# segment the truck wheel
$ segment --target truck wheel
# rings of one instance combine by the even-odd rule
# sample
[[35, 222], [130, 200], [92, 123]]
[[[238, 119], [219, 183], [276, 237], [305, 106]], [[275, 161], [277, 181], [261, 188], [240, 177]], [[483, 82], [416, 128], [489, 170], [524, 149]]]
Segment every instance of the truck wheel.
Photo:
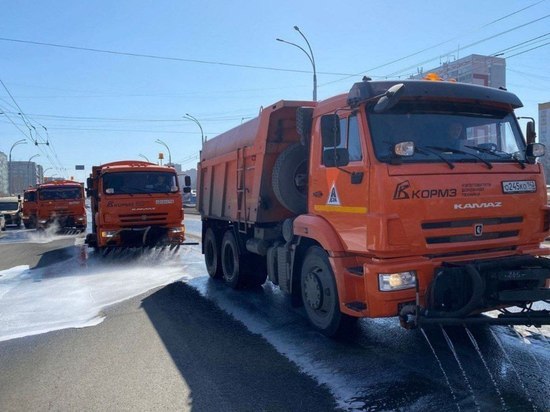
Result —
[[305, 147], [298, 142], [285, 149], [278, 157], [275, 163], [272, 174], [272, 187], [278, 201], [288, 210], [296, 214], [306, 213], [307, 207], [307, 179], [308, 175], [307, 164], [307, 151]]
[[240, 257], [237, 242], [234, 235], [230, 229], [224, 235], [221, 246], [221, 261], [223, 273], [223, 278], [228, 285], [233, 288], [236, 289], [242, 286], [244, 282], [244, 277], [240, 270], [243, 263]]
[[301, 290], [303, 303], [310, 322], [318, 331], [329, 337], [343, 334], [348, 331], [355, 321], [357, 319], [341, 313], [339, 307], [339, 301], [335, 278], [326, 252], [321, 248], [317, 246], [313, 246], [308, 251], [303, 263], [301, 275]]
[[220, 243], [213, 229], [212, 228], [208, 228], [205, 234], [204, 241], [204, 250], [205, 262], [208, 274], [212, 278], [217, 279], [221, 278], [223, 274], [222, 270], [222, 266], [220, 260]]

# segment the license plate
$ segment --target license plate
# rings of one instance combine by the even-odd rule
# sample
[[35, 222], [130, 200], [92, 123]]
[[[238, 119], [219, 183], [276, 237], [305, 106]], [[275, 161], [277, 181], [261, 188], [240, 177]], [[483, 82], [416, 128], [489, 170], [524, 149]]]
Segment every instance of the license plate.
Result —
[[503, 181], [502, 183], [503, 193], [529, 193], [536, 192], [536, 183], [533, 179], [528, 181]]

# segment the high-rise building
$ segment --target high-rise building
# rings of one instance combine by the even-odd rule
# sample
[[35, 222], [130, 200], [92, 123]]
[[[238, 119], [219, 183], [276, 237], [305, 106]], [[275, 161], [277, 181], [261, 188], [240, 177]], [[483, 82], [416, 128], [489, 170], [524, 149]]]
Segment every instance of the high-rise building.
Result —
[[426, 74], [431, 72], [436, 73], [445, 80], [455, 79], [458, 82], [482, 85], [497, 88], [501, 87], [506, 88], [506, 62], [504, 58], [490, 56], [486, 56], [473, 54], [463, 58], [444, 63], [440, 66], [426, 71], [422, 70], [412, 78], [423, 78]]
[[0, 151], [0, 196], [5, 196], [9, 195], [8, 162], [8, 158], [6, 154]]
[[550, 102], [546, 102], [538, 105], [538, 141], [546, 146], [547, 154], [539, 159], [545, 170], [546, 180], [548, 185], [550, 181]]
[[37, 165], [35, 162], [23, 161], [13, 161], [9, 163], [9, 179], [10, 193], [14, 195], [18, 194], [22, 194], [24, 190], [31, 186], [37, 185]]

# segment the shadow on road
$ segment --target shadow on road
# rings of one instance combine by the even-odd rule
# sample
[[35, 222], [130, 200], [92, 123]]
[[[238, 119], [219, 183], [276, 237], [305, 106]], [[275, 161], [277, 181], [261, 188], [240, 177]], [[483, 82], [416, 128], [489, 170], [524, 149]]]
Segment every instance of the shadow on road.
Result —
[[260, 336], [251, 334], [243, 325], [221, 310], [213, 303], [202, 297], [196, 290], [178, 281], [163, 288], [144, 299], [142, 305], [178, 369], [192, 391], [192, 405], [195, 410], [335, 410], [336, 406], [329, 392], [307, 376], [300, 374], [297, 367], [280, 354]]

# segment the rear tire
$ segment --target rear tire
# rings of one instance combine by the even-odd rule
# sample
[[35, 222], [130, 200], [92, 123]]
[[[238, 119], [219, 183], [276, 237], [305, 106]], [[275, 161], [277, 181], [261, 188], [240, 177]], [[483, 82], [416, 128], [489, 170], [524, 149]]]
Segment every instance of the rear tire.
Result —
[[302, 266], [301, 277], [301, 290], [303, 303], [309, 320], [313, 327], [325, 335], [331, 337], [336, 336], [340, 336], [348, 332], [355, 323], [357, 318], [341, 313], [339, 306], [339, 298], [335, 278], [326, 252], [321, 248], [317, 246], [313, 246], [308, 250]]
[[216, 235], [215, 231], [211, 228], [208, 228], [205, 234], [204, 241], [204, 254], [207, 271], [210, 277], [214, 279], [220, 279], [223, 275], [222, 265], [220, 259], [220, 242]]
[[221, 246], [221, 259], [223, 275], [223, 278], [228, 285], [234, 289], [240, 288], [243, 284], [244, 277], [241, 272], [242, 261], [240, 258], [238, 246], [236, 239], [232, 231], [228, 230], [224, 235]]
[[234, 289], [246, 287], [254, 288], [262, 285], [267, 280], [267, 272], [265, 262], [265, 258], [259, 255], [248, 253], [240, 253], [237, 239], [232, 230], [227, 230], [222, 241], [220, 258], [223, 274], [223, 278], [228, 285]]

